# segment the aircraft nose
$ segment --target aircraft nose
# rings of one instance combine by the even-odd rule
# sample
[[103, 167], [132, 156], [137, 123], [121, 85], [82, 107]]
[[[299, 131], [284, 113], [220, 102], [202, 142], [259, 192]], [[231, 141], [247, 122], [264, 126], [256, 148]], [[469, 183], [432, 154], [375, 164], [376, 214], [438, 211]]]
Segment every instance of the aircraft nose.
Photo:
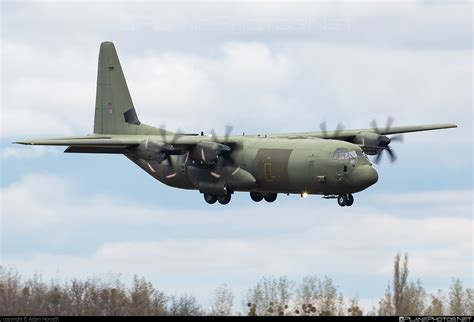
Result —
[[378, 175], [376, 171], [372, 166], [368, 165], [363, 165], [355, 168], [353, 172], [353, 181], [356, 187], [362, 190], [374, 184], [378, 181]]

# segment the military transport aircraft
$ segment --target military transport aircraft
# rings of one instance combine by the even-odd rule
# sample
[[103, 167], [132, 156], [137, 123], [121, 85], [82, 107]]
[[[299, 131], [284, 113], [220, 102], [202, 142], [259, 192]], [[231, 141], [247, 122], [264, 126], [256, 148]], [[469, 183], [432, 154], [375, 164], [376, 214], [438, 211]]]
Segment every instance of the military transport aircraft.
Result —
[[[149, 174], [164, 184], [177, 188], [199, 190], [208, 204], [228, 204], [234, 192], [250, 192], [251, 200], [258, 202], [264, 199], [268, 202], [275, 201], [278, 193], [307, 195], [312, 194], [321, 195], [325, 198], [336, 198], [340, 206], [351, 206], [354, 201], [352, 193], [360, 192], [377, 182], [379, 176], [366, 155], [374, 155], [377, 163], [385, 150], [393, 163], [396, 157], [390, 146], [391, 141], [402, 140], [401, 133], [451, 128], [458, 127], [453, 124], [442, 124], [392, 127], [393, 118], [388, 118], [385, 128], [379, 128], [374, 120], [369, 129], [345, 130], [339, 125], [335, 131], [327, 131], [325, 123], [321, 123], [321, 131], [300, 133], [230, 136], [232, 127], [227, 126], [225, 136], [216, 136], [213, 131], [208, 135], [166, 131], [163, 126], [158, 128], [143, 124], [138, 119], [113, 42], [103, 42], [100, 47], [98, 69], [94, 127], [94, 133], [86, 136], [47, 139], [15, 142], [20, 144], [35, 145], [68, 146], [64, 152], [71, 153], [92, 153], [123, 154]], [[398, 134], [391, 137], [386, 136], [391, 134]]]

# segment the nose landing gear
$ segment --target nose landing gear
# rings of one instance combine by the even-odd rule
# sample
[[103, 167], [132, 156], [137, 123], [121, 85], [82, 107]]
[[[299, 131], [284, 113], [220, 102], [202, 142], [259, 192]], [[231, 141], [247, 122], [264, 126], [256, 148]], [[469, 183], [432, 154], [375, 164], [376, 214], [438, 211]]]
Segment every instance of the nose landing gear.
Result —
[[353, 202], [354, 202], [354, 198], [353, 198], [352, 194], [348, 193], [349, 194], [341, 194], [337, 197], [337, 201], [338, 203], [341, 207], [348, 206], [352, 206]]

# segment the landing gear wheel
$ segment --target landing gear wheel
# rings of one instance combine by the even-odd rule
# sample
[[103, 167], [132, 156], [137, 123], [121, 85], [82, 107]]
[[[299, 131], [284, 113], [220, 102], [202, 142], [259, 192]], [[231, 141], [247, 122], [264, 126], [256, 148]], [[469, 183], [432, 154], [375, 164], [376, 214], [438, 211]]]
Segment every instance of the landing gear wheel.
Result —
[[347, 200], [346, 201], [345, 205], [348, 206], [352, 206], [353, 202], [354, 204], [354, 199], [353, 195], [349, 193], [349, 194], [346, 195]]
[[231, 194], [225, 194], [227, 195], [222, 195], [217, 197], [218, 202], [223, 205], [228, 204], [230, 202], [231, 198]]
[[255, 202], [259, 202], [263, 200], [264, 196], [264, 194], [263, 193], [255, 192], [250, 192], [250, 196], [253, 201]]
[[275, 201], [277, 198], [277, 193], [268, 193], [264, 195], [264, 199], [268, 202], [270, 203]]
[[338, 196], [337, 200], [338, 204], [342, 207], [346, 206], [347, 200], [347, 196], [342, 194]]
[[214, 204], [217, 200], [217, 196], [212, 194], [204, 193], [204, 197], [205, 201], [209, 204]]

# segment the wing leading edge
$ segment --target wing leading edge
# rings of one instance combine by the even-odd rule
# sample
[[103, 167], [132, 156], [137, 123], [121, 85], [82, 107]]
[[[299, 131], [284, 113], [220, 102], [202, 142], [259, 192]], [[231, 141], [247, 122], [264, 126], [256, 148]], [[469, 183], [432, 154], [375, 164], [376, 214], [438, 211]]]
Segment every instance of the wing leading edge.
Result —
[[457, 128], [457, 125], [448, 123], [449, 124], [436, 124], [422, 125], [404, 126], [400, 126], [392, 127], [387, 131], [383, 129], [376, 130], [372, 128], [364, 129], [358, 129], [337, 131], [317, 132], [302, 132], [298, 133], [278, 134], [274, 134], [268, 135], [269, 137], [286, 138], [294, 139], [299, 138], [314, 137], [328, 139], [332, 139], [345, 140], [353, 138], [358, 134], [363, 132], [376, 133], [380, 135], [398, 134], [414, 132], [435, 130], [453, 128]]

